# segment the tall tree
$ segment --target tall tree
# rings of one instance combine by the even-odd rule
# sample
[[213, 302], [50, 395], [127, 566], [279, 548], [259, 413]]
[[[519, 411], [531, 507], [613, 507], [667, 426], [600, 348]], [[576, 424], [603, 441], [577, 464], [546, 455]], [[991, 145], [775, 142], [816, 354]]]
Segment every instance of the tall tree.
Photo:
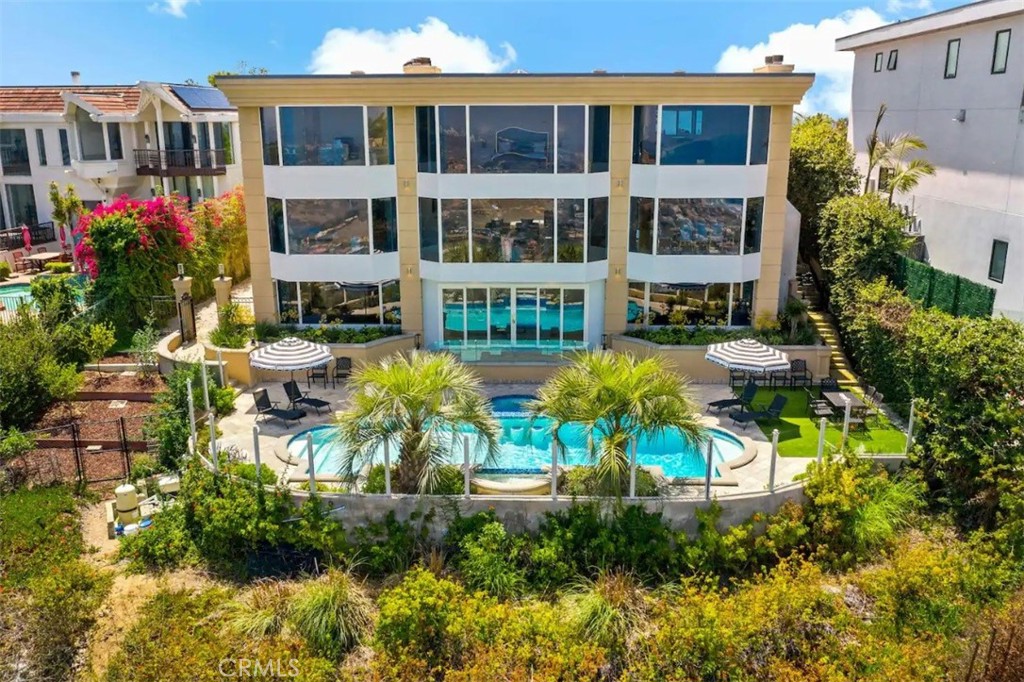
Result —
[[788, 195], [789, 200], [801, 214], [801, 247], [815, 255], [818, 249], [817, 238], [820, 210], [832, 197], [849, 195], [855, 192], [858, 186], [858, 174], [855, 168], [855, 156], [847, 138], [847, 119], [836, 120], [824, 114], [817, 114], [812, 116], [799, 118], [795, 124], [792, 133]]

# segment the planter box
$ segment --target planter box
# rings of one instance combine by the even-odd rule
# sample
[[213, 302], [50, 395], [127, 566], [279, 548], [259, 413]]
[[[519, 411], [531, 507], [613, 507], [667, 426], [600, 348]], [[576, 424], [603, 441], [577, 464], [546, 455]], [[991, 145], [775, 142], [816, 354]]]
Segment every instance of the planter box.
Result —
[[[728, 370], [703, 359], [707, 351], [707, 346], [660, 345], [638, 338], [621, 335], [612, 335], [608, 337], [608, 347], [619, 352], [629, 352], [642, 357], [658, 354], [674, 363], [675, 371], [686, 376], [695, 383], [724, 384], [728, 382]], [[806, 361], [815, 381], [828, 376], [830, 371], [831, 347], [826, 345], [796, 346], [784, 345], [775, 347], [788, 354], [790, 360], [801, 359]]]
[[130, 402], [154, 402], [154, 394], [146, 392], [118, 391], [81, 391], [75, 396], [75, 400], [82, 401], [100, 401], [123, 400]]

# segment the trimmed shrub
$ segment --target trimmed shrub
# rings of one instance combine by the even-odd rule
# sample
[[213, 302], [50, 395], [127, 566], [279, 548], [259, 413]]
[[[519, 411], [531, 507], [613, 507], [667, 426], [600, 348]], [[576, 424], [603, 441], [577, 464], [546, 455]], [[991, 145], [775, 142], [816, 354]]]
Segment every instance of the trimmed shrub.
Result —
[[320, 578], [303, 585], [291, 599], [287, 617], [289, 623], [315, 653], [326, 658], [337, 661], [367, 638], [373, 622], [373, 603], [362, 585], [357, 584], [349, 573], [333, 569]]
[[70, 274], [73, 268], [73, 264], [69, 262], [56, 262], [53, 261], [46, 263], [45, 267], [48, 272], [55, 274]]

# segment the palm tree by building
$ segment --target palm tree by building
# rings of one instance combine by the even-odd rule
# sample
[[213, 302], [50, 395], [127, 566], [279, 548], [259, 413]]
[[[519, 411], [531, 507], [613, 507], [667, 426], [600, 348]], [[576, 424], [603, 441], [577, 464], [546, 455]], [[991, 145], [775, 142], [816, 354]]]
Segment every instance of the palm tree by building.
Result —
[[883, 103], [879, 108], [874, 126], [866, 141], [867, 162], [868, 162], [864, 189], [865, 193], [869, 191], [871, 177], [876, 167], [885, 170], [885, 179], [879, 176], [878, 192], [888, 191], [888, 201], [892, 204], [895, 194], [908, 192], [915, 188], [922, 177], [936, 174], [934, 164], [922, 158], [906, 159], [912, 153], [927, 150], [927, 144], [919, 137], [908, 132], [880, 134], [879, 129], [887, 111], [887, 106]]
[[347, 383], [352, 393], [350, 407], [338, 414], [339, 438], [343, 446], [342, 470], [351, 475], [367, 462], [373, 463], [387, 440], [398, 448], [391, 451], [392, 461], [397, 460], [394, 490], [404, 493], [429, 493], [433, 491], [441, 467], [449, 463], [452, 449], [459, 439], [453, 437], [465, 427], [472, 427], [478, 451], [487, 462], [497, 454], [500, 427], [493, 416], [489, 401], [482, 395], [480, 380], [474, 372], [449, 353], [413, 353], [409, 356], [398, 354], [356, 369]]
[[553, 437], [557, 443], [559, 427], [573, 422], [582, 425], [591, 457], [606, 488], [621, 497], [622, 486], [629, 469], [628, 446], [632, 439], [657, 437], [676, 428], [685, 440], [695, 445], [706, 441], [705, 428], [701, 425], [698, 407], [691, 396], [685, 381], [673, 372], [669, 363], [660, 356], [639, 359], [631, 354], [597, 350], [579, 354], [572, 365], [559, 369], [541, 388], [530, 408], [535, 415], [550, 418]]

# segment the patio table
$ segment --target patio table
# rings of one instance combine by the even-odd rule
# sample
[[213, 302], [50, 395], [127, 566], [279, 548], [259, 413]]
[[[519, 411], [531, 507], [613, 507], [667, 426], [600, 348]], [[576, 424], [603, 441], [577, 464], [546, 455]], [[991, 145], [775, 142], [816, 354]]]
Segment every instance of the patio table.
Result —
[[58, 259], [63, 255], [58, 252], [42, 252], [24, 257], [26, 261], [31, 261], [33, 266], [39, 271], [43, 271], [45, 263], [51, 260]]
[[863, 413], [868, 406], [855, 394], [847, 391], [824, 391], [821, 396], [837, 409], [841, 411], [845, 410], [846, 401], [843, 397], [848, 398], [851, 406], [851, 415], [857, 415]]

